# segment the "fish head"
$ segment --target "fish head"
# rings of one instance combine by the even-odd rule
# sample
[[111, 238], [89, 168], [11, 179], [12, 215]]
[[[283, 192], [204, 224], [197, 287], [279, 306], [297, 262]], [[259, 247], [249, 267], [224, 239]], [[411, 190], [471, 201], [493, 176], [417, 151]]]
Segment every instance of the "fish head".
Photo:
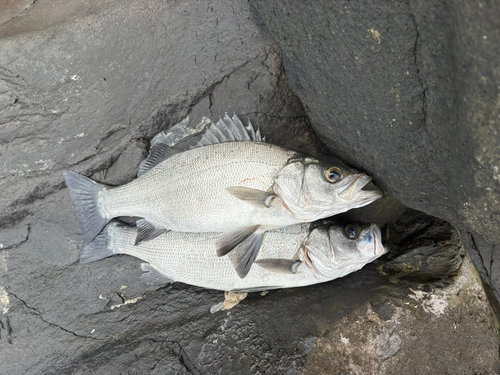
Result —
[[337, 166], [322, 162], [316, 159], [306, 157], [288, 164], [276, 176], [273, 189], [295, 216], [304, 220], [311, 221], [327, 217], [347, 211], [354, 208], [362, 207], [382, 197], [382, 193], [379, 189], [371, 190], [362, 190], [373, 179], [362, 172], [358, 172], [343, 166]]
[[378, 258], [386, 252], [381, 240], [381, 232], [379, 227], [373, 223], [352, 223], [347, 225], [341, 224], [332, 224], [328, 227], [318, 227], [312, 230], [307, 238], [304, 242], [302, 250], [303, 255], [301, 260], [314, 269], [318, 274], [329, 279], [341, 277], [360, 269], [366, 264]]

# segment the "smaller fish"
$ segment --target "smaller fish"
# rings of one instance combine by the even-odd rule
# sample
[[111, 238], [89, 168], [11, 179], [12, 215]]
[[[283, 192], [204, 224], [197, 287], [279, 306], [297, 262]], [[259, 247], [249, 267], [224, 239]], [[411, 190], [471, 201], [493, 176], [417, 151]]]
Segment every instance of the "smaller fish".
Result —
[[[272, 289], [304, 286], [329, 281], [346, 275], [360, 269], [386, 252], [381, 241], [381, 233], [377, 224], [364, 224], [358, 223], [343, 225], [336, 223], [317, 225], [311, 223], [294, 225], [266, 232], [257, 258], [245, 278], [241, 278], [231, 263], [238, 259], [239, 255], [230, 253], [228, 257], [218, 257], [215, 250], [219, 233], [202, 233], [168, 232], [160, 235], [149, 241], [135, 245], [137, 228], [111, 221], [93, 241], [82, 249], [80, 263], [87, 263], [118, 254], [128, 254], [150, 263], [142, 266], [144, 271], [141, 280], [147, 283], [156, 283], [181, 282], [201, 287], [233, 292], [252, 292]], [[242, 251], [236, 247], [235, 252]]]

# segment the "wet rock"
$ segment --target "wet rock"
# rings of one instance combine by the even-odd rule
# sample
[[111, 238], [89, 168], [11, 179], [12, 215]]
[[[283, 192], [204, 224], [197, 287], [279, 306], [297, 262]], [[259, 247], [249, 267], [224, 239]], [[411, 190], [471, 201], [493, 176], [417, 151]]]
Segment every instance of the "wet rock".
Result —
[[[391, 250], [387, 256], [342, 279], [310, 287], [270, 291], [267, 295], [253, 294], [231, 310], [212, 314], [209, 309], [223, 300], [223, 293], [179, 284], [156, 287], [137, 283], [141, 273], [140, 260], [120, 255], [87, 265], [78, 264], [80, 240], [70, 201], [61, 173], [66, 168], [113, 185], [132, 179], [152, 137], [189, 116], [188, 125], [194, 128], [204, 115], [214, 119], [234, 110], [243, 120], [250, 119], [274, 143], [315, 154], [344, 152], [346, 146], [325, 136], [319, 141], [314, 135], [301, 102], [289, 88], [278, 47], [255, 23], [247, 3], [230, 1], [167, 3], [153, 0], [147, 3], [90, 1], [77, 8], [72, 1], [56, 10], [48, 0], [37, 0], [20, 17], [10, 18], [0, 26], [0, 151], [1, 155], [0, 238], [0, 371], [10, 374], [213, 373], [361, 373], [404, 373], [420, 367], [423, 373], [495, 373], [499, 371], [497, 325], [479, 280], [453, 227], [439, 219], [409, 210], [398, 201], [396, 191], [368, 208], [346, 214], [351, 220], [372, 220], [384, 225], [385, 242]], [[346, 158], [372, 172], [384, 154], [377, 154], [367, 162]], [[377, 48], [377, 33], [372, 31], [365, 42]], [[285, 69], [296, 79], [289, 67], [291, 57], [285, 54]], [[365, 144], [360, 141], [355, 154], [362, 156]], [[391, 186], [378, 171], [377, 182]], [[399, 93], [405, 113], [408, 97]], [[380, 31], [381, 49], [386, 36]]]
[[[136, 283], [140, 276], [140, 260], [126, 256], [117, 256], [86, 265], [78, 264], [79, 241], [74, 218], [56, 207], [70, 207], [69, 197], [64, 190], [46, 198], [46, 209], [28, 218], [31, 223], [29, 238], [17, 247], [0, 252], [4, 266], [0, 279], [8, 300], [1, 318], [0, 360], [5, 373], [87, 373], [104, 374], [124, 372], [141, 373], [152, 371], [202, 374], [225, 373], [374, 373], [407, 372], [414, 368], [422, 369], [421, 374], [444, 373], [495, 373], [498, 369], [499, 340], [496, 334], [496, 321], [477, 274], [465, 252], [455, 229], [441, 220], [411, 211], [384, 230], [390, 253], [359, 271], [344, 278], [309, 287], [271, 291], [264, 296], [254, 293], [231, 310], [212, 314], [209, 309], [224, 299], [224, 293], [178, 284], [156, 287]], [[407, 256], [418, 249], [423, 259], [444, 259], [452, 271], [424, 263], [425, 267], [398, 267], [411, 261]], [[426, 241], [434, 245], [417, 246]]]
[[[488, 249], [500, 242], [500, 182], [498, 171], [500, 154], [498, 129], [500, 124], [499, 90], [500, 74], [496, 64], [500, 57], [500, 36], [497, 32], [500, 4], [456, 1], [438, 4], [427, 1], [354, 3], [347, 1], [322, 1], [314, 3], [252, 0], [256, 22], [278, 43], [283, 54], [284, 67], [292, 89], [302, 101], [314, 129], [330, 149], [344, 161], [372, 173], [377, 184], [405, 205], [446, 220], [468, 233], [477, 233], [487, 244], [478, 248], [486, 262]], [[500, 295], [498, 278], [500, 263], [496, 262], [486, 279]], [[475, 262], [479, 269], [481, 260], [475, 257]]]
[[372, 374], [413, 373], [417, 368], [418, 374], [442, 374], [447, 373], [464, 374], [477, 373], [494, 375], [500, 371], [500, 364], [495, 350], [499, 346], [494, 332], [496, 324], [481, 286], [479, 278], [470, 259], [465, 257], [464, 263], [452, 284], [445, 287], [434, 285], [426, 285], [426, 290], [410, 288], [408, 294], [401, 298], [387, 295], [380, 299], [380, 295], [364, 304], [332, 326], [328, 333], [316, 341], [317, 347], [307, 355], [303, 374]]

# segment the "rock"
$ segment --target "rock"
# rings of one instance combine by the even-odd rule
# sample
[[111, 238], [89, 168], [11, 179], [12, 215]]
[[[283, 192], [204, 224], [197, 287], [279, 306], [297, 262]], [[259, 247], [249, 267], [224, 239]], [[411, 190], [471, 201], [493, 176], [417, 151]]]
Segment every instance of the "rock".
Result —
[[[204, 115], [214, 119], [234, 110], [243, 120], [250, 119], [273, 143], [315, 154], [343, 152], [328, 138], [322, 138], [328, 148], [315, 136], [300, 100], [290, 91], [278, 47], [257, 25], [247, 2], [219, 0], [206, 3], [150, 1], [146, 3], [91, 1], [77, 7], [73, 1], [56, 5], [46, 0], [37, 0], [24, 10], [25, 2], [9, 2], [9, 15], [2, 13], [0, 29], [0, 188], [0, 372], [9, 374], [212, 373], [297, 373], [342, 371], [367, 373], [388, 370], [401, 373], [416, 367], [429, 374], [434, 370], [455, 373], [497, 373], [499, 342], [495, 317], [455, 229], [442, 220], [410, 210], [400, 203], [395, 192], [374, 205], [345, 214], [348, 219], [373, 220], [381, 224], [390, 254], [350, 276], [311, 287], [270, 291], [267, 295], [251, 294], [233, 309], [212, 314], [209, 308], [223, 301], [224, 293], [180, 284], [155, 287], [137, 283], [141, 273], [139, 260], [124, 255], [85, 265], [79, 264], [80, 239], [62, 172], [68, 168], [112, 185], [131, 180], [153, 136], [189, 116], [189, 126], [195, 127]], [[364, 165], [369, 170], [383, 155], [379, 154]], [[376, 43], [377, 33], [372, 31], [366, 43]], [[381, 47], [386, 34], [380, 31]]]
[[[498, 129], [500, 124], [499, 90], [500, 72], [495, 66], [500, 57], [500, 36], [497, 32], [500, 15], [500, 5], [455, 1], [439, 4], [426, 1], [354, 3], [347, 1], [322, 1], [311, 4], [305, 2], [252, 0], [256, 21], [278, 43], [283, 54], [284, 66], [291, 87], [301, 100], [313, 127], [331, 151], [344, 161], [372, 174], [377, 185], [407, 206], [446, 220], [467, 232], [480, 235], [487, 245], [478, 248], [484, 261], [489, 248], [500, 242], [500, 178], [498, 172], [500, 154]], [[490, 275], [482, 274], [500, 296], [500, 286], [498, 278], [500, 263], [496, 262]], [[475, 260], [476, 267], [482, 268], [480, 259]]]

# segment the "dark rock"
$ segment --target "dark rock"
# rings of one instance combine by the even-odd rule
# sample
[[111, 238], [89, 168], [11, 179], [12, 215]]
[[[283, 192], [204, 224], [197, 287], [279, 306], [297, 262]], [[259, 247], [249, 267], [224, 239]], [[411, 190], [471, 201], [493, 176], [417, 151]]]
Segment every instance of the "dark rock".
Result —
[[[8, 374], [223, 373], [408, 373], [418, 368], [422, 374], [447, 373], [497, 373], [499, 344], [494, 317], [480, 282], [454, 228], [442, 220], [409, 210], [398, 202], [396, 192], [372, 206], [346, 214], [349, 219], [373, 220], [388, 227], [384, 231], [391, 253], [348, 277], [311, 287], [270, 291], [267, 295], [253, 294], [229, 311], [211, 314], [209, 309], [223, 299], [223, 293], [179, 284], [160, 287], [139, 284], [140, 261], [129, 256], [116, 256], [86, 265], [78, 264], [80, 240], [69, 197], [60, 172], [68, 168], [110, 184], [121, 184], [132, 179], [152, 137], [188, 116], [190, 127], [198, 124], [202, 116], [217, 117], [234, 111], [243, 119], [249, 118], [272, 142], [314, 154], [330, 153], [314, 135], [301, 103], [288, 87], [277, 45], [255, 25], [247, 2], [224, 1], [171, 3], [152, 1], [145, 3], [96, 1], [56, 3], [38, 0], [21, 12], [21, 2], [8, 2], [17, 16], [0, 25], [0, 151], [2, 160], [0, 210], [0, 372]], [[366, 160], [345, 158], [372, 171], [385, 154], [381, 151]], [[402, 103], [401, 115], [406, 114], [410, 84], [398, 94]], [[326, 136], [321, 139], [334, 153], [346, 151]], [[372, 29], [363, 42], [378, 49], [377, 34]], [[415, 33], [411, 22], [406, 33], [393, 37], [398, 42]], [[362, 141], [351, 155], [363, 155]], [[385, 32], [370, 25], [381, 33], [381, 48], [385, 48]], [[379, 102], [380, 93], [372, 97], [368, 89], [366, 97]], [[383, 181], [381, 173], [377, 178], [387, 188], [392, 180]], [[368, 87], [377, 87], [376, 80], [368, 80]], [[375, 20], [389, 18], [366, 13]], [[397, 19], [394, 28], [405, 21]], [[408, 159], [407, 152], [397, 157]]]
[[[312, 125], [330, 150], [346, 162], [374, 174], [376, 184], [407, 206], [446, 220], [470, 233], [478, 233], [490, 247], [500, 242], [500, 178], [498, 172], [500, 154], [498, 133], [500, 109], [498, 102], [500, 75], [496, 62], [500, 59], [500, 36], [496, 31], [500, 26], [500, 4], [456, 1], [443, 3], [415, 0], [393, 3], [378, 1], [373, 2], [325, 1], [312, 4], [305, 2], [252, 0], [256, 22], [278, 43], [283, 54], [284, 66], [291, 87], [303, 103]], [[499, 295], [500, 285], [496, 278], [486, 277]], [[496, 275], [500, 272], [498, 264], [493, 266]]]

